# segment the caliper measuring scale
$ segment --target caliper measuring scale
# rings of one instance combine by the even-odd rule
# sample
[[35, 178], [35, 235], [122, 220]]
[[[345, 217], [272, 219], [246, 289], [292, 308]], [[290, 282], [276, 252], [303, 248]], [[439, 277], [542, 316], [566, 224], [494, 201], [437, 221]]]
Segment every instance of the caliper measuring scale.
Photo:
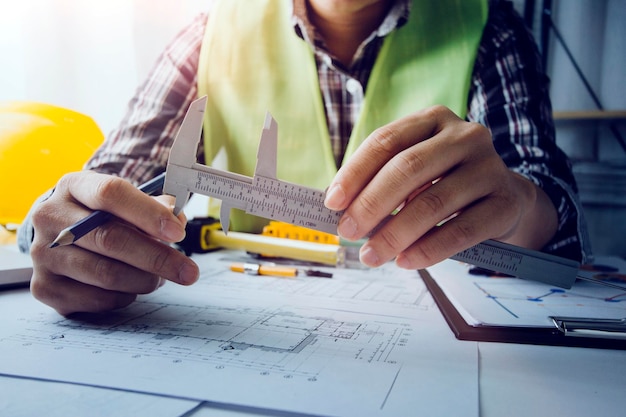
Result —
[[[271, 115], [267, 113], [257, 153], [257, 162], [253, 178], [197, 163], [196, 152], [201, 134], [207, 98], [202, 96], [191, 104], [171, 149], [164, 186], [164, 192], [176, 198], [174, 213], [178, 214], [187, 202], [191, 193], [197, 193], [222, 200], [219, 217], [222, 229], [227, 234], [231, 209], [236, 208], [257, 216], [289, 223], [328, 233], [337, 234], [337, 226], [342, 212], [330, 210], [324, 206], [325, 192], [280, 180], [276, 177], [277, 125]], [[537, 281], [567, 289], [571, 288], [577, 278], [626, 291], [626, 287], [596, 279], [580, 270], [580, 264], [575, 261], [488, 239], [451, 257], [456, 260], [528, 280]]]

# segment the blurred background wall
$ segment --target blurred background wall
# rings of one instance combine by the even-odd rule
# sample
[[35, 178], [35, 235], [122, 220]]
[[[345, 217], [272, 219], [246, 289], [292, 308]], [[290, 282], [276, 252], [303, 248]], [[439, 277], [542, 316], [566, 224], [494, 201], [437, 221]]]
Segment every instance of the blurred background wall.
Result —
[[0, 0], [0, 100], [35, 100], [65, 106], [92, 116], [106, 134], [118, 124], [122, 117], [127, 103], [167, 42], [209, 4], [211, 0], [88, 0]]
[[[601, 254], [613, 254], [626, 257], [626, 29], [626, 0], [561, 0], [554, 3], [553, 14], [554, 24], [564, 42], [560, 42], [552, 30], [548, 50], [548, 71], [552, 80], [551, 93], [554, 109], [557, 115], [557, 139], [560, 145], [572, 158], [595, 252]], [[584, 84], [568, 55], [565, 44], [586, 79], [588, 86]], [[598, 111], [600, 105], [605, 111]]]

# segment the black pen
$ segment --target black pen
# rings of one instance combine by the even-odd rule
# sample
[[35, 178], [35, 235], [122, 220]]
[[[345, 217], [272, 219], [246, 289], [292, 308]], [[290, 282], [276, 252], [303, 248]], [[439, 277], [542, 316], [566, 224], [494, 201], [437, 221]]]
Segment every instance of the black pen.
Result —
[[[61, 231], [53, 242], [51, 243], [50, 248], [68, 245], [73, 243], [91, 231], [105, 223], [110, 219], [112, 215], [106, 211], [98, 210], [92, 213], [71, 226]], [[163, 173], [141, 185], [138, 189], [146, 194], [151, 195], [157, 191], [162, 189], [165, 178], [165, 173]]]

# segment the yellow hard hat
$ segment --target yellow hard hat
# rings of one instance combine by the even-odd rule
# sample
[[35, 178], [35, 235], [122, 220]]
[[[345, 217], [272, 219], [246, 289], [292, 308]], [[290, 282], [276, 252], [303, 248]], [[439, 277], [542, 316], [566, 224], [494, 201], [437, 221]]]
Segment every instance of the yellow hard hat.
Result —
[[50, 188], [66, 173], [79, 170], [104, 140], [104, 136], [94, 120], [83, 114], [64, 108], [42, 103], [23, 101], [0, 102], [0, 225], [14, 224], [19, 225], [27, 214], [30, 207], [37, 198]]

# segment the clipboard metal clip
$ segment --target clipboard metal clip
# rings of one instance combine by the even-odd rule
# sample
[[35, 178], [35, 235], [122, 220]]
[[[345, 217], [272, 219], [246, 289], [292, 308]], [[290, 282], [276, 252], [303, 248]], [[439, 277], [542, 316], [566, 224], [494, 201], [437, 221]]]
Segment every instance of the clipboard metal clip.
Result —
[[626, 340], [626, 318], [617, 319], [595, 318], [567, 317], [551, 316], [550, 318], [558, 330], [566, 336], [579, 336], [603, 338], [618, 339], [622, 339]]

